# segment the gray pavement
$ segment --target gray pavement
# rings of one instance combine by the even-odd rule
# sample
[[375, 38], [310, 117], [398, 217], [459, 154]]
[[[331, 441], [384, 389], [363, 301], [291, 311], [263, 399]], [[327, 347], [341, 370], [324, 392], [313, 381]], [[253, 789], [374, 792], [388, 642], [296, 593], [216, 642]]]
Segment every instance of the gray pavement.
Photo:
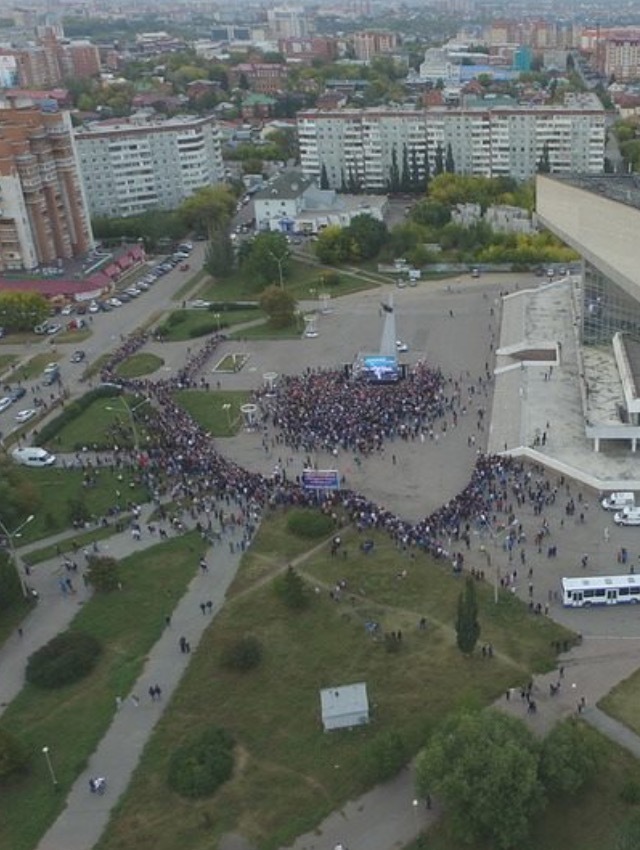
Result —
[[[171, 616], [171, 623], [149, 653], [141, 675], [129, 694], [122, 694], [123, 704], [115, 713], [111, 725], [68, 795], [66, 808], [38, 844], [38, 850], [90, 850], [99, 839], [106, 826], [113, 808], [126, 789], [144, 748], [165, 706], [175, 690], [188, 664], [190, 656], [179, 651], [178, 640], [183, 635], [195, 651], [212, 617], [200, 615], [199, 606], [203, 598], [212, 600], [214, 617], [223, 605], [227, 590], [237, 570], [241, 556], [239, 545], [233, 555], [226, 545], [210, 549], [206, 555], [209, 568], [207, 573], [198, 570]], [[89, 779], [98, 776], [107, 778], [108, 788], [104, 795], [90, 794]], [[147, 688], [158, 683], [162, 690], [162, 701], [151, 701]], [[132, 696], [139, 698], [139, 706], [132, 700]], [[130, 547], [134, 552], [137, 544], [132, 542]]]

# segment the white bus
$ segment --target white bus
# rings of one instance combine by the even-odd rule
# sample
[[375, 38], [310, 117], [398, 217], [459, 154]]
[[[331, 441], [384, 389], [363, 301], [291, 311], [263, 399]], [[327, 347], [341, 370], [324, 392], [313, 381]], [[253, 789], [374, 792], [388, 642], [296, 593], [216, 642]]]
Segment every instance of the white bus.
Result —
[[562, 578], [563, 602], [564, 607], [588, 607], [592, 605], [613, 605], [623, 603], [640, 603], [640, 575], [627, 574], [619, 576], [568, 578]]

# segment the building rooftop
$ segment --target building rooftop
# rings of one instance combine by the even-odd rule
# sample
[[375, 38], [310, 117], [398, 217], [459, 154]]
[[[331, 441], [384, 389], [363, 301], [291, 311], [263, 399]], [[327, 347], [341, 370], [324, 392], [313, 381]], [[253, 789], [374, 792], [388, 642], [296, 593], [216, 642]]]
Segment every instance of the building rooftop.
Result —
[[312, 184], [312, 180], [303, 176], [301, 172], [288, 172], [281, 175], [276, 179], [268, 183], [265, 187], [255, 194], [254, 200], [292, 200], [297, 198]]
[[576, 174], [559, 175], [553, 174], [544, 176], [569, 184], [579, 189], [596, 194], [617, 202], [640, 209], [640, 174], [615, 175], [607, 174], [596, 175]]
[[366, 683], [356, 683], [351, 685], [322, 689], [320, 693], [322, 714], [323, 719], [336, 718], [359, 711], [368, 711], [368, 701]]

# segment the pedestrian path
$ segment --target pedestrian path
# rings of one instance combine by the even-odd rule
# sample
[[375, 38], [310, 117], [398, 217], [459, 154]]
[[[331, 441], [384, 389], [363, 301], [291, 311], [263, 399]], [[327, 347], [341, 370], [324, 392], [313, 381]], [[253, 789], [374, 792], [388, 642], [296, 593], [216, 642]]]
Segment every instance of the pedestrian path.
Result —
[[[179, 651], [178, 640], [183, 636], [195, 650], [204, 631], [211, 621], [211, 616], [202, 616], [199, 606], [204, 596], [212, 601], [214, 617], [223, 605], [227, 590], [236, 573], [242, 554], [239, 544], [232, 554], [228, 545], [215, 548], [207, 552], [208, 571], [195, 576], [171, 617], [171, 623], [151, 650], [141, 675], [129, 695], [123, 694], [123, 705], [116, 711], [111, 725], [68, 795], [66, 808], [39, 843], [38, 850], [90, 850], [97, 842], [107, 825], [112, 809], [126, 789], [144, 748], [162, 714], [164, 706], [175, 690], [188, 664], [190, 656]], [[89, 778], [103, 776], [107, 779], [108, 789], [104, 795], [90, 794]], [[157, 683], [162, 688], [161, 701], [152, 701], [148, 693], [149, 687]], [[234, 527], [230, 534], [242, 534], [241, 527]], [[139, 698], [139, 705], [133, 700], [132, 696]]]
[[594, 706], [584, 713], [584, 720], [611, 740], [618, 744], [640, 759], [640, 737], [626, 726], [608, 715], [596, 706]]
[[[57, 556], [31, 568], [28, 580], [30, 586], [38, 592], [39, 601], [21, 623], [22, 636], [17, 632], [0, 646], [0, 715], [23, 687], [26, 664], [30, 655], [68, 627], [82, 605], [86, 602], [91, 593], [78, 574], [70, 573], [76, 593], [63, 594], [59, 585], [60, 576], [67, 575], [61, 565], [61, 557]], [[159, 543], [158, 537], [144, 532], [140, 541], [134, 541], [128, 529], [99, 542], [98, 554], [121, 558]], [[21, 555], [78, 535], [76, 531], [62, 533], [19, 549]], [[140, 524], [143, 529], [157, 505], [146, 504], [141, 507]], [[84, 555], [77, 556], [84, 560]]]

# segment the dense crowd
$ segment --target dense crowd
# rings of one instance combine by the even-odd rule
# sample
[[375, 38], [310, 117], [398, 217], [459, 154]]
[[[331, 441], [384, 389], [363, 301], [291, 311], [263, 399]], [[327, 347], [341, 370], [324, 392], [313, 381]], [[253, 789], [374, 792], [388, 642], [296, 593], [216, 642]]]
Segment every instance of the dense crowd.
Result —
[[[338, 445], [363, 451], [362, 446], [375, 447], [381, 440], [402, 429], [420, 429], [431, 426], [436, 419], [461, 403], [461, 388], [457, 381], [445, 381], [439, 372], [420, 365], [402, 384], [381, 386], [367, 383], [349, 385], [336, 372], [309, 372], [301, 377], [287, 379], [274, 401], [263, 397], [265, 415], [274, 419], [293, 442], [307, 449], [309, 440], [319, 439], [326, 446]], [[171, 397], [175, 387], [191, 384], [222, 338], [211, 337], [203, 348], [191, 355], [177, 377], [158, 381], [119, 381], [130, 390], [145, 393], [154, 401], [152, 421], [154, 431], [145, 462], [149, 479], [162, 480], [173, 495], [199, 505], [215, 501], [238, 506], [246, 516], [257, 516], [265, 505], [317, 505], [317, 494], [280, 474], [269, 477], [247, 470], [220, 454], [206, 431]], [[415, 525], [353, 490], [328, 493], [322, 505], [327, 512], [342, 507], [359, 530], [378, 529], [388, 533], [399, 546], [423, 549], [437, 556], [447, 554], [452, 542], [467, 539], [472, 528], [482, 525], [489, 529], [498, 522], [498, 514], [511, 515], [513, 504], [528, 498], [538, 504], [553, 497], [541, 480], [532, 484], [530, 472], [512, 458], [479, 454], [471, 479], [461, 493]]]
[[301, 375], [282, 378], [273, 397], [265, 390], [255, 396], [262, 410], [264, 423], [274, 425], [283, 443], [297, 450], [311, 451], [321, 449], [331, 451], [340, 448], [367, 455], [382, 448], [384, 441], [397, 436], [413, 436], [432, 429], [436, 420], [443, 416], [454, 400], [445, 395], [443, 378], [440, 372], [419, 363], [404, 380], [391, 384], [374, 384], [361, 380], [355, 380], [343, 371], [308, 371]]

